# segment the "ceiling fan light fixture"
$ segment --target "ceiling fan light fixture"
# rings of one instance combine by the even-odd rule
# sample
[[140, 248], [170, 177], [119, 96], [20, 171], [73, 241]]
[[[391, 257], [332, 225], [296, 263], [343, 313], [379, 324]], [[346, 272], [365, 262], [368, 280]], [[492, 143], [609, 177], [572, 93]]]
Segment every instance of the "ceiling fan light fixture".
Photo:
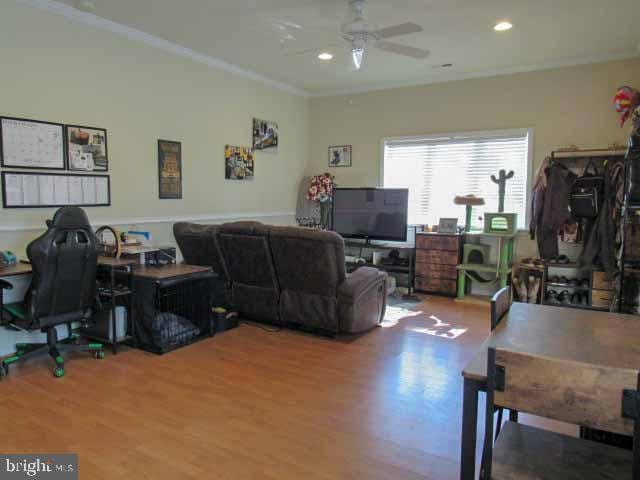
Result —
[[356, 69], [359, 70], [361, 68], [364, 55], [364, 48], [360, 47], [356, 47], [352, 49], [352, 57], [353, 63]]
[[332, 60], [334, 56], [329, 52], [322, 52], [318, 55], [318, 59], [322, 60], [323, 61], [328, 61]]
[[498, 32], [502, 32], [507, 31], [513, 28], [513, 26], [511, 22], [504, 20], [506, 21], [501, 21], [495, 24], [494, 29], [494, 30]]

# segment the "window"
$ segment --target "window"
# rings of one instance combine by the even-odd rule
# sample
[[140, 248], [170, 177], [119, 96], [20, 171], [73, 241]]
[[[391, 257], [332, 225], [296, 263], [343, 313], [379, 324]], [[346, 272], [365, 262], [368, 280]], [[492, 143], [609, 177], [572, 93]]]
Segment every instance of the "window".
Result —
[[490, 176], [498, 174], [499, 170], [514, 171], [514, 177], [506, 182], [505, 211], [518, 213], [518, 229], [525, 228], [527, 212], [527, 198], [532, 137], [532, 130], [511, 130], [492, 132], [478, 132], [420, 137], [384, 139], [381, 177], [385, 188], [409, 188], [409, 224], [438, 224], [439, 218], [459, 218], [459, 226], [465, 223], [465, 207], [453, 204], [454, 196], [472, 194], [485, 199], [485, 205], [473, 209], [473, 227], [482, 229], [483, 223], [478, 218], [485, 212], [498, 212], [498, 185], [492, 182]]

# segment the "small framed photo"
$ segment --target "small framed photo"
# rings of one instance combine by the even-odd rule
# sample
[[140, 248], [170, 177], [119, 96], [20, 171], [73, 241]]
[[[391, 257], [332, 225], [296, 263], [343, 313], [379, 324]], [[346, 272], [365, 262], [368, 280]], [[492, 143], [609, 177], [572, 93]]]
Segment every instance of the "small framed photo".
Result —
[[330, 146], [329, 150], [328, 167], [352, 167], [352, 145], [344, 145], [342, 146]]
[[438, 233], [449, 234], [456, 234], [457, 230], [458, 218], [439, 218]]
[[99, 171], [104, 172], [108, 171], [108, 160], [107, 133], [106, 129], [71, 125], [67, 125], [66, 130], [68, 158], [68, 166], [69, 170], [83, 171]]
[[270, 151], [277, 152], [279, 137], [279, 131], [278, 124], [273, 121], [263, 120], [254, 118], [253, 123], [253, 149], [255, 150]]

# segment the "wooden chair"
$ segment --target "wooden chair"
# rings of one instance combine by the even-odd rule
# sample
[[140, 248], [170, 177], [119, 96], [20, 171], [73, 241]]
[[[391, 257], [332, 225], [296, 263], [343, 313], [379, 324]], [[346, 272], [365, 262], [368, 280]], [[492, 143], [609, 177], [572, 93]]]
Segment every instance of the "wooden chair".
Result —
[[[512, 302], [511, 287], [507, 286], [499, 290], [491, 299], [491, 331], [493, 331], [504, 317], [509, 310]], [[503, 415], [504, 409], [501, 407], [497, 407], [496, 410], [498, 414], [496, 432], [496, 439], [500, 432], [503, 420]], [[518, 412], [513, 410], [509, 411], [510, 421], [518, 422]]]
[[[637, 440], [640, 433], [640, 421], [636, 421], [640, 410], [640, 372], [636, 369], [604, 367], [583, 363], [561, 360], [490, 348], [488, 353], [487, 402], [484, 452], [480, 479], [484, 480], [551, 479], [567, 480], [626, 479], [640, 480], [640, 451]], [[516, 410], [582, 426], [634, 436], [634, 452], [618, 448], [511, 422], [505, 423], [501, 434], [493, 445], [493, 412], [496, 403]]]
[[495, 330], [498, 325], [504, 316], [509, 310], [512, 302], [511, 299], [511, 287], [507, 286], [499, 290], [491, 299], [491, 331]]

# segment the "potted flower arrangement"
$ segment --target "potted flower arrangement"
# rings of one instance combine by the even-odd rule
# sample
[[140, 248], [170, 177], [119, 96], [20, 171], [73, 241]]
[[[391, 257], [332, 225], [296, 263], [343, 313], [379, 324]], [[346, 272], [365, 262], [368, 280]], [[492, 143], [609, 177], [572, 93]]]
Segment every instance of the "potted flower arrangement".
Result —
[[307, 192], [307, 197], [309, 200], [318, 202], [320, 209], [320, 224], [322, 228], [329, 228], [329, 214], [331, 206], [331, 202], [333, 195], [333, 190], [335, 186], [334, 178], [329, 172], [312, 177], [309, 188]]

